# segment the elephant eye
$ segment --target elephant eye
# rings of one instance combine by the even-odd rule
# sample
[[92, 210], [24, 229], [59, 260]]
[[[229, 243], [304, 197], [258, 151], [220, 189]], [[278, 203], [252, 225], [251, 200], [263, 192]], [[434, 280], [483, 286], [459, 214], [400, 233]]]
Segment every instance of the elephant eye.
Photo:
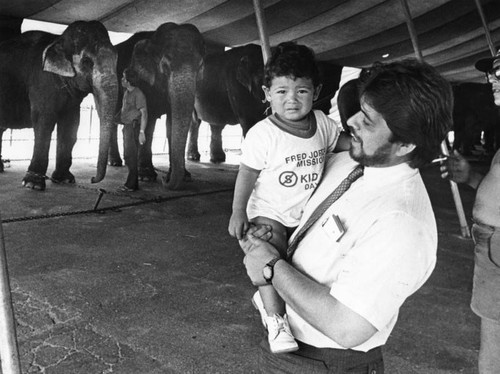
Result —
[[94, 63], [93, 62], [89, 57], [83, 57], [80, 62], [81, 66], [81, 70], [86, 71], [92, 71]]

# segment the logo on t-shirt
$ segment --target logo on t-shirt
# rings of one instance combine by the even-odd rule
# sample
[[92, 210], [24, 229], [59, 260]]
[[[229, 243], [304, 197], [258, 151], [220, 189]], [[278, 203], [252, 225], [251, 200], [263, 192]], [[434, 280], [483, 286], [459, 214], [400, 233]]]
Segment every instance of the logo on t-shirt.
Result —
[[281, 173], [279, 177], [279, 183], [285, 187], [292, 187], [296, 185], [298, 180], [298, 176], [292, 171], [286, 171], [282, 173]]

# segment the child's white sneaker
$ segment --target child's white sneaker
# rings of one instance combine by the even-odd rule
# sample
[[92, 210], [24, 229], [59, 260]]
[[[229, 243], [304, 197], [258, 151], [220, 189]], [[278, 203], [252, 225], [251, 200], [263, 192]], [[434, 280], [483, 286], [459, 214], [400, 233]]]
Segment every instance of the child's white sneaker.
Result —
[[268, 338], [270, 349], [272, 353], [281, 353], [292, 352], [298, 350], [298, 346], [292, 334], [288, 321], [286, 313], [283, 317], [277, 314], [270, 317], [266, 316], [265, 320], [267, 327], [268, 334]]
[[274, 353], [284, 353], [298, 350], [298, 346], [291, 332], [286, 314], [282, 317], [277, 314], [270, 317], [265, 310], [259, 291], [257, 291], [252, 298], [252, 302], [255, 308], [259, 311], [263, 325], [263, 326], [267, 328], [268, 334], [268, 339], [271, 351]]

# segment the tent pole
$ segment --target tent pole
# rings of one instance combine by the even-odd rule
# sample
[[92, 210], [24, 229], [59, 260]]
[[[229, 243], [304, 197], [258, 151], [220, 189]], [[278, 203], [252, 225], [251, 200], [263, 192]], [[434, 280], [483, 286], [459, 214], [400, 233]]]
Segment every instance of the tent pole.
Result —
[[264, 63], [265, 64], [271, 55], [269, 40], [267, 31], [267, 27], [263, 10], [261, 4], [261, 0], [253, 0], [254, 7], [257, 23], [261, 45], [263, 55]]
[[21, 374], [19, 357], [12, 304], [7, 264], [1, 216], [0, 214], [0, 348], [1, 372], [4, 374]]
[[[465, 215], [460, 195], [457, 184], [450, 180], [450, 185], [456, 209], [461, 229], [462, 237], [466, 238], [470, 238], [470, 232]], [[410, 35], [417, 60], [423, 62], [423, 57], [419, 47], [417, 34], [416, 32], [408, 5], [407, 0], [400, 0], [405, 16], [407, 25]], [[448, 148], [444, 140], [441, 144], [441, 152], [448, 157], [449, 153]]]
[[475, 0], [476, 6], [478, 10], [482, 23], [483, 28], [485, 32], [485, 34], [490, 51], [492, 56], [495, 56], [496, 51], [493, 43], [492, 40], [489, 28], [488, 29], [487, 23], [482, 6], [480, 0]]
[[406, 0], [400, 0], [405, 16], [406, 22], [412, 43], [414, 50], [415, 55], [418, 61], [423, 61], [423, 57], [421, 53], [421, 51], [419, 47], [417, 34], [412, 19], [408, 5]]

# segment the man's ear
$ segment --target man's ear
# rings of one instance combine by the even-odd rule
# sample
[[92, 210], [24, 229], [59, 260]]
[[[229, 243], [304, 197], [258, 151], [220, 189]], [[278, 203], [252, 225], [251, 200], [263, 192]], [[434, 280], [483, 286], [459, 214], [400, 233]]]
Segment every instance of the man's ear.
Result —
[[264, 85], [262, 86], [262, 90], [263, 90], [265, 95], [265, 99], [269, 102], [271, 102], [271, 97], [269, 88]]
[[399, 156], [405, 156], [411, 153], [416, 147], [416, 145], [412, 143], [407, 144], [401, 143], [400, 142], [399, 148], [396, 153]]
[[317, 100], [321, 91], [322, 87], [322, 84], [319, 84], [316, 88], [315, 86], [314, 92], [313, 101]]

